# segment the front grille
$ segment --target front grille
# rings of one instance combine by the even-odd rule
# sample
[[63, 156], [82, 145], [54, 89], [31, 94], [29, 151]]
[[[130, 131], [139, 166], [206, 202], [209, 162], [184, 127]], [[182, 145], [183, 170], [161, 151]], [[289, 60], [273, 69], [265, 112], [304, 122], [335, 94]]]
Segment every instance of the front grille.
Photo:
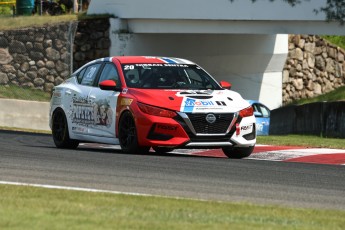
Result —
[[214, 114], [216, 118], [215, 122], [211, 124], [206, 121], [206, 118], [207, 114], [203, 114], [187, 113], [188, 116], [197, 134], [221, 134], [226, 133], [227, 130], [235, 114], [231, 113]]

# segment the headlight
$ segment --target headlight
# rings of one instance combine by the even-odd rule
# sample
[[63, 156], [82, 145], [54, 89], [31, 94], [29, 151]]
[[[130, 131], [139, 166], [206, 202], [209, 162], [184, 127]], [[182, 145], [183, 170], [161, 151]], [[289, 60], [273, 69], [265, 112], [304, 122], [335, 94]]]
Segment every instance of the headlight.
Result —
[[146, 104], [140, 103], [138, 102], [137, 104], [140, 110], [144, 113], [155, 116], [165, 117], [172, 118], [176, 116], [177, 115], [176, 112], [169, 110], [163, 109], [158, 107], [152, 106]]
[[250, 106], [240, 111], [239, 114], [242, 118], [245, 117], [253, 116], [254, 113], [253, 108], [254, 107]]

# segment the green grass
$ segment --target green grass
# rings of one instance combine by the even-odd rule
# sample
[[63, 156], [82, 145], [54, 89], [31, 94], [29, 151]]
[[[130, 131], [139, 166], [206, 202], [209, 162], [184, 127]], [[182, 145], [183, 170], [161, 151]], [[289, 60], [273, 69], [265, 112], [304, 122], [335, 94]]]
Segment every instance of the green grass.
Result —
[[70, 15], [52, 16], [47, 15], [41, 16], [37, 15], [31, 16], [23, 16], [17, 17], [7, 16], [1, 15], [0, 18], [1, 23], [0, 24], [0, 30], [6, 30], [22, 28], [36, 26], [40, 26], [49, 24], [53, 24], [68, 21], [73, 21], [77, 20], [77, 15], [73, 14], [68, 14]]
[[293, 104], [300, 105], [315, 102], [321, 102], [325, 101], [329, 102], [336, 101], [345, 101], [345, 86], [342, 86], [328, 93], [320, 95], [316, 97], [312, 98], [307, 98], [298, 100], [291, 103], [289, 104]]
[[50, 93], [42, 91], [42, 90], [28, 88], [24, 88], [13, 85], [8, 86], [0, 85], [0, 98], [19, 99], [25, 100], [40, 101], [49, 101], [50, 99]]
[[14, 17], [10, 15], [0, 15], [0, 31], [3, 30], [17, 29], [22, 28], [35, 26], [39, 26], [64, 22], [80, 20], [96, 19], [103, 18], [115, 17], [115, 16], [107, 14], [95, 15], [88, 15], [87, 16], [85, 12], [78, 14], [68, 14], [57, 16], [44, 15], [40, 16], [41, 15], [27, 16], [20, 16]]
[[334, 138], [327, 138], [309, 135], [281, 135], [283, 136], [277, 135], [270, 135], [268, 136], [257, 136], [257, 144], [275, 145], [282, 146], [298, 146], [314, 148], [328, 148], [345, 149], [345, 143], [344, 139]]
[[345, 212], [334, 210], [320, 210], [249, 204], [245, 203], [238, 203], [207, 201], [154, 197], [149, 197], [73, 191], [40, 188], [24, 186], [0, 185], [0, 229], [279, 229], [342, 229], [345, 225]]
[[321, 36], [325, 39], [331, 43], [340, 47], [343, 49], [345, 49], [345, 36]]

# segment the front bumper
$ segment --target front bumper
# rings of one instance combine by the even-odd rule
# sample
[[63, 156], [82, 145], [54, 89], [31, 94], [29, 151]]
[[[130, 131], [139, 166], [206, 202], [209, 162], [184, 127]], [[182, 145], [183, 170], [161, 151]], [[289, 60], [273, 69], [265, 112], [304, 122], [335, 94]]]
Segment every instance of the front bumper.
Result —
[[255, 145], [256, 141], [256, 129], [254, 116], [242, 118], [236, 113], [220, 114], [215, 114], [219, 123], [211, 125], [201, 118], [206, 116], [208, 114], [198, 114], [197, 119], [193, 118], [194, 114], [193, 115], [185, 113], [179, 112], [175, 118], [169, 118], [153, 116], [138, 111], [136, 118], [138, 137], [138, 141], [141, 146], [170, 147], [171, 148], [181, 148], [185, 147], [190, 148], [211, 148], [231, 146], [246, 147]]

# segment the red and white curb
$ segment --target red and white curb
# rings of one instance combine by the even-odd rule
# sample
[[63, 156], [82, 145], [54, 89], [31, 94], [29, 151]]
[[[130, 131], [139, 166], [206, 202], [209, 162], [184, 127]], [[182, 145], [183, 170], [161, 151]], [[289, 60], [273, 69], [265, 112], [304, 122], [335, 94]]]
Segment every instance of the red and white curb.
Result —
[[[252, 154], [245, 159], [260, 160], [275, 161], [290, 162], [313, 163], [318, 164], [341, 165], [345, 165], [345, 149], [338, 149], [316, 148], [310, 148], [291, 146], [280, 146], [260, 145], [256, 145], [254, 150]], [[189, 155], [211, 157], [215, 157], [226, 158], [221, 149], [211, 149], [207, 150], [195, 149], [177, 149], [170, 153], [172, 154]], [[88, 148], [98, 148], [120, 150], [120, 147], [116, 145], [109, 145], [93, 144], [81, 144], [81, 146]]]
[[[263, 160], [273, 161], [294, 162], [324, 164], [341, 165], [345, 165], [345, 149], [337, 149], [315, 148], [309, 148], [289, 146], [277, 146], [257, 145], [254, 150], [252, 154], [246, 159]], [[193, 155], [207, 156], [220, 157], [226, 157], [220, 149], [215, 149], [206, 151], [194, 152]]]

